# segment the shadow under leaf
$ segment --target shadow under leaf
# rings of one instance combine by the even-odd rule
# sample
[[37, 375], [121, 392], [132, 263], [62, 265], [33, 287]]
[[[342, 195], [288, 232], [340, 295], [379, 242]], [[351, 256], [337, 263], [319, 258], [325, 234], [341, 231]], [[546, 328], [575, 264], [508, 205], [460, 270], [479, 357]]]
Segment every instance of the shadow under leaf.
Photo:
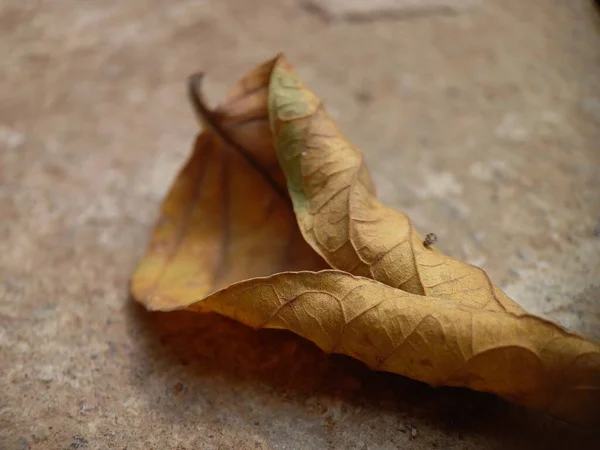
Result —
[[[162, 419], [175, 421], [209, 421], [213, 419], [194, 416], [186, 417], [183, 410], [200, 401], [210, 406], [211, 414], [218, 416], [220, 411], [235, 411], [239, 416], [249, 415], [248, 420], [267, 432], [270, 423], [255, 418], [265, 416], [265, 411], [271, 409], [275, 417], [282, 411], [292, 411], [324, 428], [330, 446], [336, 447], [336, 432], [359, 425], [362, 417], [375, 417], [379, 414], [394, 417], [398, 424], [396, 430], [378, 429], [377, 420], [369, 427], [379, 434], [410, 433], [413, 427], [434, 430], [437, 438], [430, 441], [431, 447], [444, 446], [444, 439], [472, 439], [483, 444], [493, 442], [495, 448], [563, 448], [567, 445], [582, 448], [593, 448], [599, 436], [597, 431], [579, 428], [512, 404], [490, 395], [459, 388], [431, 388], [425, 384], [396, 375], [372, 371], [359, 361], [342, 355], [327, 355], [310, 342], [284, 330], [255, 330], [215, 314], [201, 314], [185, 311], [150, 313], [130, 299], [129, 316], [130, 331], [139, 343], [139, 349], [131, 354], [137, 358], [133, 380]], [[148, 382], [148, 377], [171, 381], [165, 389], [166, 398], [189, 397], [190, 401], [157, 400], [156, 385]], [[342, 404], [343, 420], [327, 412], [332, 406]]]

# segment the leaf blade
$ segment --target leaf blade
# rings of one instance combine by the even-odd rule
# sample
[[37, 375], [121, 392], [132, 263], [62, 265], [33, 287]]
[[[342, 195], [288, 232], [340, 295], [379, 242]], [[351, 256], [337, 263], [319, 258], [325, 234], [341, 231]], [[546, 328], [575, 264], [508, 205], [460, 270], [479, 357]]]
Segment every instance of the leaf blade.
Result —
[[436, 386], [457, 386], [492, 393], [516, 403], [544, 410], [550, 414], [565, 420], [588, 425], [600, 423], [600, 346], [565, 330], [549, 321], [527, 314], [517, 316], [511, 313], [468, 308], [451, 301], [407, 293], [373, 280], [334, 270], [316, 272], [292, 272], [239, 282], [187, 308], [200, 312], [211, 311], [232, 318], [254, 328], [287, 329], [313, 342], [326, 352], [346, 354], [360, 360], [372, 369], [396, 373]]

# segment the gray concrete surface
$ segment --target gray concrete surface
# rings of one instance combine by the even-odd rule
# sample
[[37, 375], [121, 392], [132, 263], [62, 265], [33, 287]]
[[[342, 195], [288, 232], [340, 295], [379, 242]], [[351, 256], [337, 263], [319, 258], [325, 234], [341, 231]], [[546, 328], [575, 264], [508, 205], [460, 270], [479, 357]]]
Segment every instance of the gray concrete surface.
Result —
[[216, 316], [146, 313], [128, 298], [128, 279], [147, 242], [160, 201], [190, 149], [197, 126], [185, 96], [184, 80], [192, 71], [206, 70], [209, 98], [214, 101], [247, 70], [283, 49], [307, 82], [323, 98], [349, 137], [364, 150], [384, 202], [408, 212], [421, 232], [435, 231], [440, 249], [484, 267], [498, 284], [530, 311], [549, 317], [596, 340], [600, 335], [600, 32], [590, 2], [582, 0], [484, 0], [454, 14], [426, 14], [395, 18], [373, 15], [362, 21], [331, 20], [299, 0], [147, 1], [0, 1], [0, 449], [223, 449], [227, 448], [396, 449], [592, 448], [598, 436], [481, 394], [454, 389], [433, 389], [398, 376], [374, 373], [349, 358], [324, 356], [312, 345], [285, 332], [256, 332]]

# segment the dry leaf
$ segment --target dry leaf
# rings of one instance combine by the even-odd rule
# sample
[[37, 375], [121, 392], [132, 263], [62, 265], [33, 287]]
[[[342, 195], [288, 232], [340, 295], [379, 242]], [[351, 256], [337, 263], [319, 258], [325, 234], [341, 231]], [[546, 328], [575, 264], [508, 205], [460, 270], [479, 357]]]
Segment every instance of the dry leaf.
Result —
[[[545, 320], [528, 314], [491, 282], [483, 270], [455, 260], [424, 244], [406, 216], [379, 203], [361, 154], [345, 140], [314, 94], [307, 90], [282, 56], [247, 75], [219, 108], [210, 113], [194, 95], [195, 106], [208, 130], [199, 136], [193, 156], [168, 195], [149, 250], [134, 275], [132, 289], [135, 298], [150, 309], [168, 310], [181, 308], [216, 312], [256, 328], [286, 328], [316, 343], [323, 351], [351, 355], [374, 369], [401, 374], [434, 385], [462, 386], [495, 394], [519, 404], [535, 407], [568, 421], [588, 425], [600, 423], [600, 347]], [[321, 260], [317, 253], [338, 270], [291, 272], [285, 270], [318, 270]], [[289, 197], [280, 194], [286, 175]], [[297, 225], [290, 209], [290, 196], [296, 213]], [[273, 141], [277, 149], [278, 166]]]
[[325, 267], [322, 259], [311, 250], [300, 234], [285, 187], [285, 179], [277, 161], [269, 128], [267, 105], [267, 87], [273, 64], [272, 60], [251, 72], [233, 88], [223, 103], [209, 116], [195, 89], [198, 80], [190, 79], [191, 94], [197, 110], [209, 129], [198, 136], [191, 157], [177, 178], [162, 206], [161, 216], [156, 227], [147, 253], [140, 263], [132, 280], [132, 294], [150, 309], [169, 310], [202, 298], [219, 289], [241, 280], [291, 270], [318, 270]]
[[287, 329], [314, 342], [325, 352], [345, 354], [357, 358], [373, 369], [396, 373], [437, 386], [460, 386], [496, 394], [513, 402], [539, 408], [557, 417], [584, 424], [600, 423], [600, 347], [543, 319], [525, 314], [521, 315], [464, 307], [451, 301], [411, 294], [372, 280], [333, 270], [317, 273], [311, 272], [283, 273], [267, 278], [250, 280], [236, 284], [190, 306], [191, 310], [216, 312], [255, 328]]

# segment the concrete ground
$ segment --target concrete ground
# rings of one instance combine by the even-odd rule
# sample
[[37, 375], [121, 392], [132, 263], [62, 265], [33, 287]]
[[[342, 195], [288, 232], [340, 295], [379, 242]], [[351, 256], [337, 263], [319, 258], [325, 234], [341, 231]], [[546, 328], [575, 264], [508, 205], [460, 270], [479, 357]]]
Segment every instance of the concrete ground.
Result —
[[492, 279], [529, 310], [600, 341], [600, 18], [587, 0], [478, 0], [465, 8], [336, 14], [302, 0], [0, 1], [0, 448], [5, 449], [356, 449], [424, 449], [591, 448], [600, 437], [482, 394], [455, 389], [432, 389], [403, 377], [370, 372], [360, 363], [345, 357], [327, 357], [312, 345], [286, 332], [256, 332], [223, 318], [182, 313], [148, 314], [128, 298], [128, 280], [145, 247], [160, 201], [190, 149], [197, 127], [185, 94], [185, 80], [192, 71], [206, 70], [208, 97], [215, 102], [246, 70], [284, 50], [308, 84], [322, 97], [348, 136], [364, 150], [384, 202], [408, 212], [421, 232], [435, 231], [440, 249], [488, 269]]

